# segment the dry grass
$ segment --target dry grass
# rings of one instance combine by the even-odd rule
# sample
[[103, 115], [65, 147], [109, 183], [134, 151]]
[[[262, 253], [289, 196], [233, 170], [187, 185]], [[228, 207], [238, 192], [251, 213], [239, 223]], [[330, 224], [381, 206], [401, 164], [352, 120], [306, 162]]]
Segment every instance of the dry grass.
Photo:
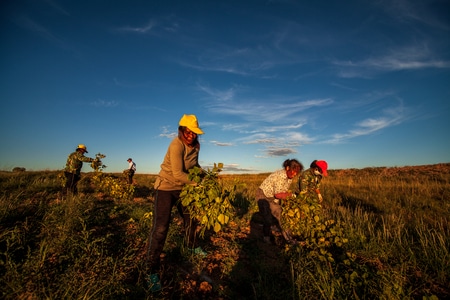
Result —
[[282, 238], [276, 233], [276, 245], [268, 245], [261, 242], [261, 228], [254, 196], [257, 187], [268, 174], [220, 175], [223, 185], [245, 184], [239, 191], [235, 202], [236, 217], [225, 230], [216, 234], [209, 231], [201, 242], [208, 255], [205, 259], [191, 256], [182, 248], [181, 222], [175, 214], [166, 245], [162, 277], [163, 291], [155, 295], [148, 293], [143, 284], [145, 269], [145, 247], [150, 227], [155, 175], [135, 174], [136, 183], [135, 198], [131, 201], [99, 198], [94, 192], [87, 175], [80, 184], [81, 196], [70, 199], [59, 199], [58, 172], [0, 172], [0, 186], [3, 192], [0, 201], [0, 257], [1, 295], [6, 299], [76, 298], [93, 299], [326, 299], [420, 299], [428, 297], [450, 298], [450, 230], [448, 226], [450, 215], [450, 163], [429, 166], [332, 170], [322, 184], [325, 209], [329, 217], [344, 223], [349, 242], [345, 250], [355, 255], [351, 269], [343, 264], [326, 267], [308, 258], [307, 252], [294, 258], [287, 254]]

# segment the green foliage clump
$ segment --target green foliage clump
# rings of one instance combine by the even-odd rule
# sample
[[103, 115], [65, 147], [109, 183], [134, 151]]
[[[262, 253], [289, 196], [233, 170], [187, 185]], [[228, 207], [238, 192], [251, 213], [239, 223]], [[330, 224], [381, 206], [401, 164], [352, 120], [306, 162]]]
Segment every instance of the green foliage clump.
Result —
[[[285, 251], [290, 260], [292, 266], [297, 270], [301, 270], [305, 273], [299, 276], [310, 278], [312, 282], [325, 298], [347, 298], [351, 293], [364, 294], [368, 292], [361, 290], [368, 286], [368, 281], [373, 280], [376, 274], [371, 272], [370, 268], [360, 264], [355, 258], [355, 254], [350, 251], [346, 251], [345, 247], [349, 240], [346, 234], [343, 223], [327, 216], [322, 206], [315, 197], [311, 197], [306, 194], [301, 194], [296, 197], [292, 197], [283, 202], [282, 223], [284, 229], [296, 239], [299, 243], [286, 245]], [[299, 285], [304, 284], [300, 280]], [[305, 289], [299, 286], [299, 290]]]
[[96, 191], [103, 194], [104, 196], [111, 197], [117, 199], [129, 199], [133, 196], [134, 192], [134, 186], [126, 183], [125, 181], [111, 175], [98, 172], [92, 178]]
[[216, 233], [222, 230], [223, 226], [227, 225], [230, 220], [234, 215], [234, 212], [232, 203], [235, 198], [235, 186], [230, 190], [226, 189], [219, 181], [218, 174], [224, 166], [220, 162], [218, 165], [214, 164], [213, 170], [204, 170], [198, 167], [193, 168], [189, 170], [189, 179], [195, 182], [195, 185], [185, 185], [180, 195], [180, 200], [183, 206], [187, 207], [191, 217], [197, 219], [202, 226], [200, 232], [200, 236], [204, 236], [205, 230], [212, 228]]
[[[134, 193], [134, 185], [128, 185], [125, 181], [118, 178], [111, 174], [106, 174], [102, 172], [107, 166], [103, 164], [102, 159], [107, 156], [101, 153], [97, 153], [95, 159], [90, 163], [90, 167], [94, 170], [94, 174], [91, 178], [95, 191], [101, 194], [106, 197], [111, 197], [117, 199], [128, 199], [132, 197]], [[65, 186], [66, 182], [64, 171], [63, 171], [58, 174], [58, 180], [63, 188]]]
[[102, 173], [102, 170], [107, 167], [102, 164], [101, 158], [107, 157], [104, 154], [98, 153], [95, 160], [91, 163], [91, 167], [95, 170], [95, 174], [92, 179], [95, 186], [97, 192], [101, 193], [105, 196], [110, 197], [117, 199], [128, 199], [132, 197], [134, 193], [134, 186], [126, 183], [125, 181], [112, 175], [108, 174]]
[[106, 155], [99, 153], [97, 153], [95, 158], [94, 161], [92, 161], [90, 165], [92, 169], [93, 169], [97, 172], [100, 172], [108, 166], [104, 165], [103, 166], [102, 159], [106, 157]]
[[[339, 250], [343, 249], [343, 245], [349, 241], [345, 235], [343, 225], [339, 222], [326, 216], [321, 204], [314, 198], [304, 194], [299, 194], [298, 196], [289, 198], [283, 202], [282, 221], [282, 226], [293, 236], [300, 240], [301, 247], [308, 249], [308, 255], [313, 258], [317, 258], [322, 261], [334, 262], [333, 253], [340, 252]], [[292, 250], [299, 249], [293, 246]]]

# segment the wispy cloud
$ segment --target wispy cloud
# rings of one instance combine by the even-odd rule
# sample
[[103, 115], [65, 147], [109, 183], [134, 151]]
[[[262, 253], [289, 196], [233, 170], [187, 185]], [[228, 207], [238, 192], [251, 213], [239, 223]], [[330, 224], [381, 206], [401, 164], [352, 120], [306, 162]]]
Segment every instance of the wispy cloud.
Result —
[[340, 134], [334, 134], [330, 139], [323, 142], [324, 143], [336, 144], [345, 142], [350, 139], [355, 138], [361, 136], [370, 135], [387, 128], [393, 126], [397, 125], [404, 121], [407, 117], [404, 112], [404, 109], [402, 105], [398, 105], [400, 106], [385, 109], [382, 116], [374, 117], [365, 119], [355, 124], [355, 128], [350, 130], [346, 133]]
[[218, 114], [238, 116], [249, 121], [256, 121], [273, 122], [285, 119], [289, 119], [289, 117], [311, 108], [327, 106], [334, 102], [331, 98], [303, 100], [299, 97], [283, 96], [268, 96], [264, 98], [253, 99], [245, 96], [238, 96], [239, 90], [235, 87], [225, 90], [217, 90], [201, 84], [197, 84], [198, 89], [207, 95], [207, 100], [206, 108], [212, 112]]
[[123, 32], [130, 32], [142, 34], [145, 34], [151, 31], [155, 26], [155, 21], [151, 20], [143, 26], [139, 27], [137, 27], [129, 26], [129, 25], [118, 28], [117, 30]]
[[160, 138], [161, 137], [172, 139], [175, 138], [178, 134], [178, 133], [171, 130], [170, 129], [170, 128], [165, 126], [165, 127], [162, 128], [162, 133], [159, 134]]
[[255, 134], [238, 139], [238, 141], [242, 142], [244, 144], [275, 144], [277, 141], [277, 139], [264, 133], [259, 133]]
[[43, 2], [45, 2], [51, 7], [59, 13], [64, 15], [66, 16], [70, 16], [69, 12], [65, 9], [58, 3], [52, 0], [46, 0]]
[[235, 117], [240, 121], [230, 124], [224, 124], [222, 128], [225, 130], [232, 130], [238, 132], [241, 136], [234, 141], [240, 143], [247, 145], [261, 145], [265, 148], [259, 151], [263, 153], [262, 157], [285, 156], [296, 152], [295, 148], [301, 145], [308, 144], [314, 141], [307, 134], [299, 131], [307, 124], [307, 117], [301, 115], [300, 113], [312, 108], [319, 108], [328, 106], [332, 104], [333, 100], [329, 98], [319, 99], [302, 100], [297, 97], [278, 97], [268, 96], [262, 99], [250, 99], [241, 95], [246, 93], [245, 89], [235, 87], [225, 90], [217, 90], [204, 85], [198, 85], [199, 90], [205, 93], [207, 97], [207, 109], [212, 112], [219, 115], [227, 115]]
[[209, 142], [217, 146], [226, 147], [233, 146], [233, 143], [229, 143], [228, 141], [228, 143], [216, 141], [211, 141]]
[[109, 108], [118, 106], [119, 104], [119, 102], [114, 100], [110, 101], [107, 101], [100, 99], [90, 103], [92, 104], [90, 105], [97, 107], [105, 107]]
[[120, 27], [116, 28], [116, 32], [131, 33], [140, 34], [144, 35], [147, 34], [151, 34], [160, 38], [167, 38], [166, 34], [173, 34], [178, 32], [180, 28], [179, 22], [175, 16], [170, 15], [168, 16], [151, 19], [144, 23], [140, 26], [127, 25]]
[[[238, 164], [224, 164], [223, 171], [224, 173], [229, 172], [233, 173], [238, 172], [251, 172], [260, 171], [258, 170], [257, 170], [249, 168], [244, 168], [242, 167]], [[209, 165], [201, 165], [205, 168], [209, 168], [212, 169], [213, 167], [213, 165], [207, 166]]]
[[268, 148], [264, 150], [265, 154], [270, 157], [277, 156], [281, 156], [281, 157], [297, 153], [297, 152], [295, 149], [291, 148], [273, 147], [268, 147]]
[[53, 32], [55, 31], [50, 29], [26, 15], [23, 14], [14, 19], [14, 22], [19, 26], [33, 33], [47, 41], [51, 44], [56, 47], [64, 50], [74, 55], [75, 57], [80, 58], [81, 54], [77, 48], [70, 40], [65, 39], [62, 37]]
[[391, 49], [387, 54], [376, 57], [372, 57], [357, 61], [341, 61], [337, 60], [332, 62], [335, 66], [341, 67], [338, 72], [339, 76], [344, 78], [361, 77], [365, 78], [373, 76], [379, 73], [406, 70], [414, 70], [430, 68], [446, 69], [450, 68], [450, 61], [436, 58], [436, 54], [432, 53], [430, 49], [425, 45], [418, 46], [417, 45], [409, 47], [400, 47], [395, 49]]
[[16, 24], [28, 30], [35, 33], [45, 39], [61, 47], [65, 46], [64, 45], [63, 41], [54, 34], [48, 29], [42, 25], [25, 15], [22, 15], [15, 19]]
[[444, 20], [440, 19], [436, 13], [431, 10], [435, 9], [439, 9], [439, 5], [435, 5], [435, 1], [426, 1], [394, 0], [380, 0], [377, 4], [389, 14], [394, 18], [399, 20], [402, 22], [416, 22], [424, 24], [431, 27], [436, 28], [447, 31], [450, 30], [448, 23]]

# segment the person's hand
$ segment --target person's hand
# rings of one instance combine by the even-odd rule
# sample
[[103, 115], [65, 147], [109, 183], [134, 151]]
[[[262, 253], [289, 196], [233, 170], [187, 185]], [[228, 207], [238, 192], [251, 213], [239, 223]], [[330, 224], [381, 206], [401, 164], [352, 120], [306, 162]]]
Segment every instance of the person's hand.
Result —
[[323, 199], [322, 195], [320, 193], [318, 194], [319, 202], [320, 203], [322, 203]]

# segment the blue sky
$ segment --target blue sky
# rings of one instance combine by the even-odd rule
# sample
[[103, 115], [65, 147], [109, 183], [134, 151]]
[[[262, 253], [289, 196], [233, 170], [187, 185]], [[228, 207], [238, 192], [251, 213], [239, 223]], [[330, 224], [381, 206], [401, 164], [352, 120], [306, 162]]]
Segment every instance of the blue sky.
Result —
[[[450, 162], [450, 31], [450, 2], [429, 0], [329, 1], [248, 1], [244, 0], [210, 1], [110, 1], [7, 0], [1, 2], [0, 92], [1, 102], [1, 131], [0, 170], [10, 170], [14, 167], [24, 167], [28, 170], [58, 170], [64, 167], [67, 155], [80, 143], [86, 144], [91, 157], [98, 153], [105, 154], [106, 172], [120, 172], [127, 167], [127, 158], [132, 156], [140, 173], [157, 173], [171, 139], [176, 135], [178, 122], [183, 114], [196, 114], [205, 133], [201, 138], [200, 164], [204, 167], [223, 161], [226, 173], [253, 173], [270, 172], [280, 168], [286, 158], [296, 158], [307, 167], [313, 159], [327, 160], [330, 169], [417, 165]], [[85, 166], [82, 171], [93, 170]]]

